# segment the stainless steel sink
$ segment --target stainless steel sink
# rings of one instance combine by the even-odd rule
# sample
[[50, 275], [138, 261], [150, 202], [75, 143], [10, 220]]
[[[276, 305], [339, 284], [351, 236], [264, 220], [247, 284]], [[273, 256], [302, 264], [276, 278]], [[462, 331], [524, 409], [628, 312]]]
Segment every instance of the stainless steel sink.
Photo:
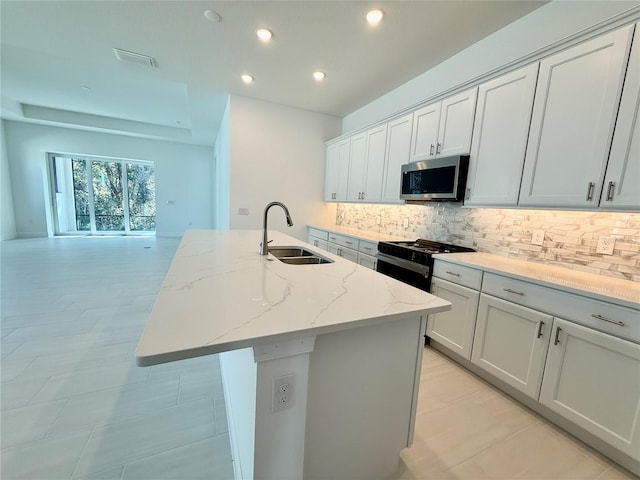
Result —
[[279, 258], [280, 261], [284, 263], [298, 265], [321, 264], [333, 263], [333, 261], [323, 257], [315, 256], [308, 256], [306, 257], [289, 257]]
[[268, 248], [268, 252], [275, 256], [276, 258], [291, 257], [301, 257], [312, 256], [316, 255], [315, 253], [305, 249], [301, 247], [283, 246], [274, 246]]
[[274, 246], [268, 248], [268, 253], [272, 254], [280, 261], [284, 263], [296, 265], [308, 265], [334, 263], [333, 261], [305, 248], [296, 246]]

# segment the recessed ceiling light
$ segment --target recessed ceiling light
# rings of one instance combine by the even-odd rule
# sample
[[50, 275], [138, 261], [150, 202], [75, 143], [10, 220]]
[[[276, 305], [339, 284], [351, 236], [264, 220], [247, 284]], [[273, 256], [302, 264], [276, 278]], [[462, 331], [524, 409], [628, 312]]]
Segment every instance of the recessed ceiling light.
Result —
[[325, 73], [321, 71], [315, 71], [314, 73], [313, 71], [313, 76], [316, 81], [321, 81], [326, 77], [326, 73]]
[[213, 22], [219, 22], [221, 21], [221, 17], [217, 12], [210, 10], [205, 10], [204, 13], [205, 18]]
[[263, 28], [256, 30], [256, 33], [258, 37], [262, 42], [266, 42], [270, 41], [272, 37], [272, 33], [270, 30]]
[[252, 75], [248, 74], [244, 74], [240, 76], [242, 77], [241, 78], [244, 83], [248, 84], [253, 82], [254, 78]]
[[374, 26], [378, 25], [381, 21], [384, 15], [382, 11], [380, 10], [376, 9], [369, 11], [366, 15], [366, 19], [369, 24], [373, 26]]

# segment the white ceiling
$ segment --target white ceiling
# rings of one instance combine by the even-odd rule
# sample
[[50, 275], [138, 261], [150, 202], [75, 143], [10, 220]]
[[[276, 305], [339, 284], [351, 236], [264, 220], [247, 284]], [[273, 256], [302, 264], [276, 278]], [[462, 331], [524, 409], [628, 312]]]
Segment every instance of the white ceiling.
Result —
[[[214, 143], [228, 94], [232, 93], [342, 117], [409, 80], [516, 19], [543, 5], [544, 1], [507, 0], [485, 1], [134, 1], [0, 1], [1, 32], [1, 68], [2, 118], [123, 133], [209, 145]], [[112, 49], [119, 48], [155, 57], [158, 69], [117, 61]], [[386, 16], [377, 28], [369, 27], [363, 17], [372, 7], [382, 8]], [[259, 42], [254, 32], [259, 26], [271, 29], [275, 36], [269, 44]], [[222, 16], [217, 24], [206, 19], [202, 13], [209, 8]], [[315, 82], [310, 74], [318, 68], [328, 74], [323, 83]], [[255, 83], [245, 86], [238, 77], [247, 71], [255, 77]]]

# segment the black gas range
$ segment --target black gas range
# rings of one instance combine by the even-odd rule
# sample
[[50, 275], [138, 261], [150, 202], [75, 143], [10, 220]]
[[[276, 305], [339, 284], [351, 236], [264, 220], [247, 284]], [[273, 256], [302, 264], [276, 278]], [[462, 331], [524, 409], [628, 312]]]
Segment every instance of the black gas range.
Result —
[[442, 253], [474, 252], [474, 249], [429, 240], [419, 239], [414, 241], [384, 242], [378, 242], [377, 265], [376, 270], [379, 272], [426, 291], [430, 291], [431, 280], [433, 267], [433, 254]]

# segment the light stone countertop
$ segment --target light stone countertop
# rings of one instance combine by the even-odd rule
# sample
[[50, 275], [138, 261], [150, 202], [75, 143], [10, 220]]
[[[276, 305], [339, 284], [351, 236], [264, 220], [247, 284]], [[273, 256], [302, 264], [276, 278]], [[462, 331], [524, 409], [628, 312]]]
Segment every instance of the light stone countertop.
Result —
[[505, 275], [525, 281], [613, 303], [635, 309], [640, 309], [640, 283], [554, 266], [547, 265], [479, 252], [460, 253], [438, 254], [433, 257], [449, 262], [476, 268], [497, 274]]
[[368, 231], [335, 225], [308, 224], [308, 227], [329, 231], [336, 233], [350, 236], [375, 242], [386, 241], [402, 241], [415, 240], [417, 238], [407, 238], [376, 232]]
[[425, 292], [346, 260], [276, 231], [269, 231], [270, 246], [301, 245], [335, 262], [317, 265], [293, 265], [282, 263], [271, 255], [263, 256], [258, 255], [261, 230], [192, 230], [186, 232], [178, 248], [136, 349], [137, 365], [145, 366], [258, 345], [343, 330], [395, 320], [412, 313], [426, 314], [447, 310], [451, 303]]

